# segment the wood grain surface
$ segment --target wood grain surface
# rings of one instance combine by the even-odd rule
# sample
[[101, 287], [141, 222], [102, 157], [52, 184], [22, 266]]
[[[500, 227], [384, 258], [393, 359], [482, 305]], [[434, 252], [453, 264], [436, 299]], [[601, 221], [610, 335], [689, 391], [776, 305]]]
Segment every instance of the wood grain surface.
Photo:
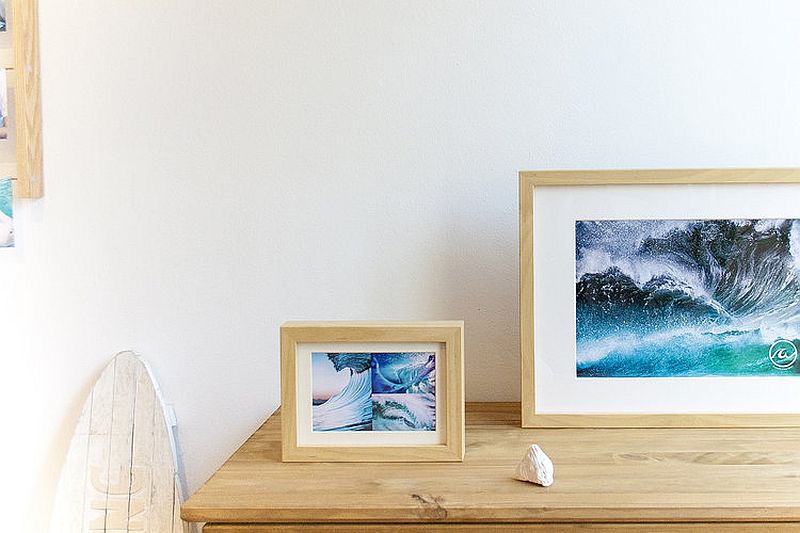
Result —
[[770, 183], [800, 183], [800, 168], [752, 168], [734, 169], [720, 168], [716, 169], [636, 169], [614, 170], [572, 170], [520, 171], [520, 180], [538, 186], [620, 185], [725, 184]]
[[356, 533], [362, 532], [377, 533], [429, 533], [433, 532], [452, 533], [623, 533], [691, 533], [699, 531], [710, 531], [722, 533], [784, 533], [800, 530], [800, 526], [789, 523], [740, 523], [715, 523], [706, 525], [697, 523], [669, 524], [648, 523], [642, 524], [618, 523], [592, 524], [490, 524], [414, 524], [353, 524], [339, 525], [315, 523], [298, 525], [262, 524], [208, 524], [203, 529], [204, 533]]
[[179, 518], [180, 488], [176, 475], [173, 448], [162, 406], [149, 372], [141, 360], [130, 351], [117, 355], [101, 374], [86, 401], [72, 440], [59, 483], [51, 531], [61, 533], [96, 531], [112, 533], [139, 531], [157, 533], [185, 533], [187, 527]]
[[[613, 524], [630, 523], [628, 530], [637, 531], [634, 523], [648, 523], [652, 532], [671, 525], [688, 532], [704, 523], [714, 524], [717, 531], [734, 531], [738, 525], [772, 521], [782, 532], [800, 522], [800, 429], [521, 429], [518, 403], [467, 404], [467, 448], [463, 464], [292, 464], [280, 462], [280, 414], [273, 415], [183, 506], [182, 515], [185, 520], [208, 522], [207, 531], [248, 531], [221, 524], [268, 524], [345, 525], [354, 531], [357, 524], [370, 524], [368, 531], [390, 524], [493, 524], [551, 524], [541, 531], [573, 531], [551, 527], [553, 523], [594, 524], [592, 530], [610, 531]], [[555, 461], [555, 484], [546, 488], [511, 479], [515, 466], [534, 441]]]
[[12, 0], [11, 8], [14, 55], [15, 86], [15, 110], [14, 121], [16, 129], [16, 152], [17, 172], [14, 178], [15, 196], [22, 198], [37, 198], [43, 196], [43, 163], [42, 140], [41, 90], [39, 59], [38, 14], [38, 0]]

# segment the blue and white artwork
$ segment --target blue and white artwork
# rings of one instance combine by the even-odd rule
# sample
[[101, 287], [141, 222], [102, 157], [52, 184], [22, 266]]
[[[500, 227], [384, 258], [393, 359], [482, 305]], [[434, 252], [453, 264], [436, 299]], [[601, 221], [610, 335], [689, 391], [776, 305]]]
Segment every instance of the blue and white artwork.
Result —
[[576, 266], [576, 376], [584, 378], [732, 376], [800, 376], [800, 363], [796, 363], [800, 334], [800, 219], [725, 220], [592, 220], [575, 222]]
[[312, 352], [312, 409], [313, 431], [436, 431], [435, 360], [435, 352], [370, 353]]
[[8, 116], [9, 108], [8, 110], [7, 71], [5, 68], [0, 68], [0, 140], [7, 139], [8, 135], [7, 127], [8, 125]]
[[12, 181], [10, 177], [0, 178], [0, 247], [13, 247], [14, 245], [13, 205], [12, 188]]

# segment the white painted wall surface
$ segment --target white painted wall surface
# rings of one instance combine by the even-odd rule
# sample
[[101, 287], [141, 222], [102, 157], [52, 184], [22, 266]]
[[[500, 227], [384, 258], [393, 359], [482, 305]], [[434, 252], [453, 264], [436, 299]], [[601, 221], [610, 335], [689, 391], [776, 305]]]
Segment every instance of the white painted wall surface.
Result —
[[102, 367], [117, 350], [134, 349], [150, 362], [178, 416], [180, 445], [189, 489], [193, 492], [278, 405], [278, 326], [287, 319], [466, 319], [467, 399], [512, 401], [518, 397], [517, 240], [517, 170], [541, 168], [800, 166], [800, 3], [793, 1], [667, 1], [373, 2], [173, 1], [40, 0], [46, 195], [42, 200], [16, 202], [18, 248], [0, 251], [0, 351], [3, 363], [2, 501], [15, 511], [9, 531], [44, 531], [58, 475], [85, 394]]

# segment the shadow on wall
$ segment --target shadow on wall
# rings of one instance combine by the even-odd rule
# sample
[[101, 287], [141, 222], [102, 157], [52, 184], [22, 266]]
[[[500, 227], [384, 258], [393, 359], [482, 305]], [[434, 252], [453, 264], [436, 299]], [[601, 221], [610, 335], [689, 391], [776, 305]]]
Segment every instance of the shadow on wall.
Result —
[[517, 401], [519, 397], [519, 348], [518, 287], [518, 244], [516, 214], [510, 220], [507, 213], [487, 212], [476, 214], [476, 218], [457, 220], [450, 227], [440, 254], [436, 255], [430, 266], [433, 283], [425, 311], [429, 316], [444, 319], [463, 319], [465, 323], [465, 384], [467, 401]]

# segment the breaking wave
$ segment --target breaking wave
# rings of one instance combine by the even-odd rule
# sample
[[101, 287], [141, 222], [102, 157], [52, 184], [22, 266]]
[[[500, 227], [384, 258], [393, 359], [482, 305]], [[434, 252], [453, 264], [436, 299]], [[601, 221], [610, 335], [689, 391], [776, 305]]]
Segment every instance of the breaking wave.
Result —
[[[606, 358], [616, 358], [619, 368], [627, 357], [634, 376], [641, 364], [629, 362], [631, 357], [647, 352], [648, 358], [663, 359], [668, 352], [675, 361], [692, 359], [722, 347], [740, 345], [745, 339], [752, 345], [770, 343], [777, 338], [800, 338], [800, 221], [778, 219], [758, 220], [630, 221], [576, 221], [576, 333], [578, 372]], [[694, 369], [705, 367], [698, 363], [680, 371], [679, 375], [693, 375]], [[676, 373], [674, 365], [662, 372]]]
[[370, 430], [372, 414], [371, 395], [371, 376], [368, 370], [357, 372], [350, 368], [350, 378], [344, 389], [320, 405], [313, 406], [313, 431], [347, 431]]
[[393, 354], [374, 354], [372, 361], [372, 382], [373, 392], [382, 394], [391, 393], [433, 393], [435, 385], [435, 354], [426, 352], [420, 353], [406, 353], [401, 359]]

